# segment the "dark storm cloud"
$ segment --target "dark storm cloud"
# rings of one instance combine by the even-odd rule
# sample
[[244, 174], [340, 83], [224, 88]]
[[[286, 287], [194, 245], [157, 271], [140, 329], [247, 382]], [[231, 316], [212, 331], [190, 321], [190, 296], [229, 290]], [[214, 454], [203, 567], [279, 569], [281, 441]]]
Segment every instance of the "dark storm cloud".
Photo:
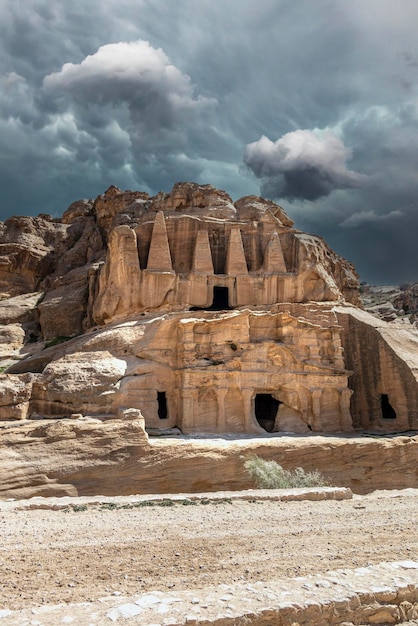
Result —
[[93, 103], [99, 105], [127, 103], [133, 116], [142, 119], [156, 128], [173, 126], [181, 115], [185, 112], [189, 113], [212, 102], [204, 97], [194, 97], [194, 90], [189, 77], [183, 74], [171, 63], [162, 49], [155, 49], [146, 41], [139, 40], [134, 42], [122, 42], [101, 46], [96, 53], [88, 56], [79, 64], [66, 63], [61, 70], [45, 77], [43, 83], [44, 90], [53, 97], [62, 94], [67, 98], [83, 103]]
[[111, 184], [150, 191], [168, 190], [176, 180], [194, 180], [219, 186], [235, 196], [259, 192], [277, 198], [295, 219], [298, 227], [324, 235], [332, 246], [356, 263], [364, 279], [397, 275], [406, 281], [405, 270], [418, 267], [418, 246], [389, 245], [392, 235], [409, 242], [418, 225], [418, 179], [415, 171], [418, 160], [418, 45], [416, 35], [418, 12], [417, 0], [403, 0], [395, 6], [392, 0], [262, 0], [98, 0], [62, 2], [55, 0], [2, 0], [0, 7], [0, 184], [2, 188], [2, 215], [48, 212], [60, 214], [73, 199], [96, 196]]
[[[86, 147], [106, 161], [108, 155], [115, 159], [113, 147], [117, 148], [119, 162], [131, 163], [136, 169], [140, 164], [142, 177], [149, 184], [149, 166], [159, 171], [171, 169], [175, 160], [184, 161], [182, 151], [188, 151], [190, 159], [194, 154], [191, 138], [197, 133], [206, 134], [205, 126], [217, 101], [197, 94], [191, 79], [174, 66], [161, 48], [155, 49], [145, 40], [131, 42], [121, 42], [101, 46], [94, 54], [89, 55], [78, 64], [65, 63], [59, 72], [52, 73], [43, 79], [42, 96], [46, 106], [56, 107], [55, 123], [70, 124], [70, 131], [67, 138], [63, 137], [61, 148], [66, 150], [74, 135], [74, 126], [82, 137], [88, 136]], [[202, 136], [201, 150], [205, 144]]]
[[346, 148], [341, 140], [330, 132], [320, 134], [307, 130], [298, 130], [287, 134], [274, 142], [263, 135], [259, 141], [247, 145], [244, 155], [244, 162], [261, 181], [262, 193], [270, 197], [277, 198], [313, 200], [329, 195], [334, 189], [343, 189], [361, 187], [366, 181], [366, 177], [347, 168], [346, 162], [351, 156], [351, 151]]

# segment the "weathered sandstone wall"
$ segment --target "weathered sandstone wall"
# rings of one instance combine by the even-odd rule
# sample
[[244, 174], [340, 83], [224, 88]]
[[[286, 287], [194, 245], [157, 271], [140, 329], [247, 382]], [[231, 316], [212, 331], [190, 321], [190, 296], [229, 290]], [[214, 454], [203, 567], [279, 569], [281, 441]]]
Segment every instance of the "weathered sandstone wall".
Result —
[[383, 439], [326, 436], [268, 437], [235, 440], [211, 439], [192, 440], [183, 438], [148, 440], [143, 427], [143, 420], [125, 418], [104, 421], [87, 419], [31, 422], [11, 425], [0, 429], [0, 444], [2, 448], [0, 459], [0, 498], [63, 495], [124, 495], [140, 493], [169, 493], [247, 489], [253, 487], [244, 467], [245, 460], [253, 454], [275, 460], [287, 468], [303, 467], [307, 470], [318, 469], [336, 486], [347, 486], [357, 493], [366, 493], [376, 489], [396, 489], [417, 486], [416, 460], [418, 451], [418, 437], [400, 437]]
[[352, 266], [330, 250], [321, 238], [298, 231], [280, 206], [252, 195], [234, 202], [226, 193], [207, 185], [177, 183], [170, 193], [149, 194], [110, 188], [97, 199], [73, 203], [59, 220], [41, 216], [34, 218], [12, 218], [0, 227], [0, 285], [4, 298], [0, 303], [0, 419], [67, 418], [74, 414], [109, 420], [126, 408], [141, 410], [148, 428], [179, 428], [185, 433], [348, 432], [355, 428], [392, 431], [418, 428], [418, 397], [416, 341], [406, 332], [368, 316], [346, 302], [358, 303], [358, 278]]
[[[346, 431], [352, 428], [349, 408], [351, 391], [347, 387], [349, 373], [345, 370], [341, 342], [342, 329], [329, 306], [288, 304], [275, 306], [269, 311], [234, 310], [221, 313], [204, 312], [152, 315], [94, 330], [81, 336], [34, 354], [10, 367], [7, 374], [0, 375], [0, 389], [6, 390], [31, 373], [31, 391], [25, 399], [25, 414], [20, 417], [67, 417], [73, 414], [115, 416], [121, 406], [141, 409], [148, 427], [158, 428], [179, 427], [185, 433], [210, 432], [261, 433], [267, 431], [315, 432]], [[13, 407], [17, 401], [10, 396], [10, 418], [16, 417]]]
[[364, 311], [351, 307], [336, 307], [337, 316], [344, 329], [342, 336], [346, 367], [353, 372], [350, 378], [350, 386], [353, 391], [351, 402], [351, 412], [354, 428], [373, 429], [389, 431], [404, 431], [418, 428], [418, 333], [411, 328], [407, 329], [402, 323], [387, 323]]

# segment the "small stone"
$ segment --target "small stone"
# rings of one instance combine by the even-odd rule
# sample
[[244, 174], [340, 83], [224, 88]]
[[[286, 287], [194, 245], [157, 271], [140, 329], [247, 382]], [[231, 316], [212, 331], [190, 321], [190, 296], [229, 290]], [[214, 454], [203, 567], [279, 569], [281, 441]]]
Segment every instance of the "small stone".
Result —
[[7, 609], [4, 609], [0, 610], [0, 619], [8, 616], [12, 614], [12, 611], [11, 611]]
[[404, 569], [418, 569], [418, 562], [410, 560], [406, 560], [397, 563], [398, 566]]
[[148, 594], [138, 598], [135, 602], [135, 604], [145, 609], [150, 607], [161, 602], [161, 599], [157, 596], [152, 594]]
[[117, 621], [119, 617], [120, 616], [118, 611], [116, 610], [118, 609], [112, 609], [106, 613], [106, 617], [110, 619], [112, 621]]
[[143, 609], [135, 604], [133, 603], [127, 603], [117, 607], [117, 610], [122, 617], [124, 618], [128, 618], [133, 617], [141, 613]]

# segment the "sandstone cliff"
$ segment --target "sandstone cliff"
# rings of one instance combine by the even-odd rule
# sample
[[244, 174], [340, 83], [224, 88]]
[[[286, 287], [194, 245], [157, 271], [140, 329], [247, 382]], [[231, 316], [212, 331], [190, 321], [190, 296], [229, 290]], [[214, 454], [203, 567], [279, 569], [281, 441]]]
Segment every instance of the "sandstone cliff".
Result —
[[[104, 436], [118, 418], [122, 429], [130, 410], [141, 411], [148, 429], [180, 428], [183, 433], [293, 433], [350, 432], [353, 428], [395, 432], [418, 428], [417, 339], [413, 332], [390, 325], [360, 310], [358, 278], [352, 266], [329, 249], [322, 239], [298, 231], [280, 206], [252, 195], [235, 202], [224, 192], [210, 186], [178, 182], [170, 193], [151, 197], [142, 192], [123, 192], [113, 186], [95, 200], [77, 201], [60, 218], [11, 218], [0, 227], [0, 369], [0, 421], [59, 419], [56, 432], [66, 433], [63, 418], [96, 419], [94, 428]], [[76, 437], [82, 437], [83, 425], [79, 425]], [[49, 440], [46, 426], [41, 435]]]
[[253, 454], [275, 460], [287, 468], [303, 467], [307, 470], [319, 469], [333, 485], [350, 487], [355, 493], [366, 493], [378, 489], [396, 489], [416, 486], [416, 460], [418, 444], [417, 437], [398, 437], [391, 439], [333, 436], [281, 436], [246, 439], [148, 439], [144, 433], [142, 420], [109, 420], [80, 419], [14, 423], [0, 429], [0, 442], [2, 449], [0, 460], [0, 498], [24, 498], [36, 496], [91, 495], [126, 495], [140, 493], [168, 493], [250, 489], [254, 486], [244, 467], [245, 461]]

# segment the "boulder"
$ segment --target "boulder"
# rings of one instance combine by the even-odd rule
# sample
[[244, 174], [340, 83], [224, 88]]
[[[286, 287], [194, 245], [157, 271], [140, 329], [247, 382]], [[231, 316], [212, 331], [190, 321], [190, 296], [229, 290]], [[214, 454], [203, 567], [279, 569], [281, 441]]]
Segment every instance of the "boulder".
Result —
[[116, 414], [115, 398], [120, 382], [126, 370], [126, 364], [124, 360], [113, 357], [107, 350], [100, 352], [78, 353], [68, 354], [50, 362], [45, 368], [34, 385], [31, 402], [31, 410], [37, 414], [53, 417], [58, 416], [67, 416], [73, 413], [92, 414]]
[[0, 420], [20, 420], [24, 419], [28, 416], [29, 406], [29, 402], [31, 397], [34, 378], [33, 374], [14, 375], [0, 374]]

